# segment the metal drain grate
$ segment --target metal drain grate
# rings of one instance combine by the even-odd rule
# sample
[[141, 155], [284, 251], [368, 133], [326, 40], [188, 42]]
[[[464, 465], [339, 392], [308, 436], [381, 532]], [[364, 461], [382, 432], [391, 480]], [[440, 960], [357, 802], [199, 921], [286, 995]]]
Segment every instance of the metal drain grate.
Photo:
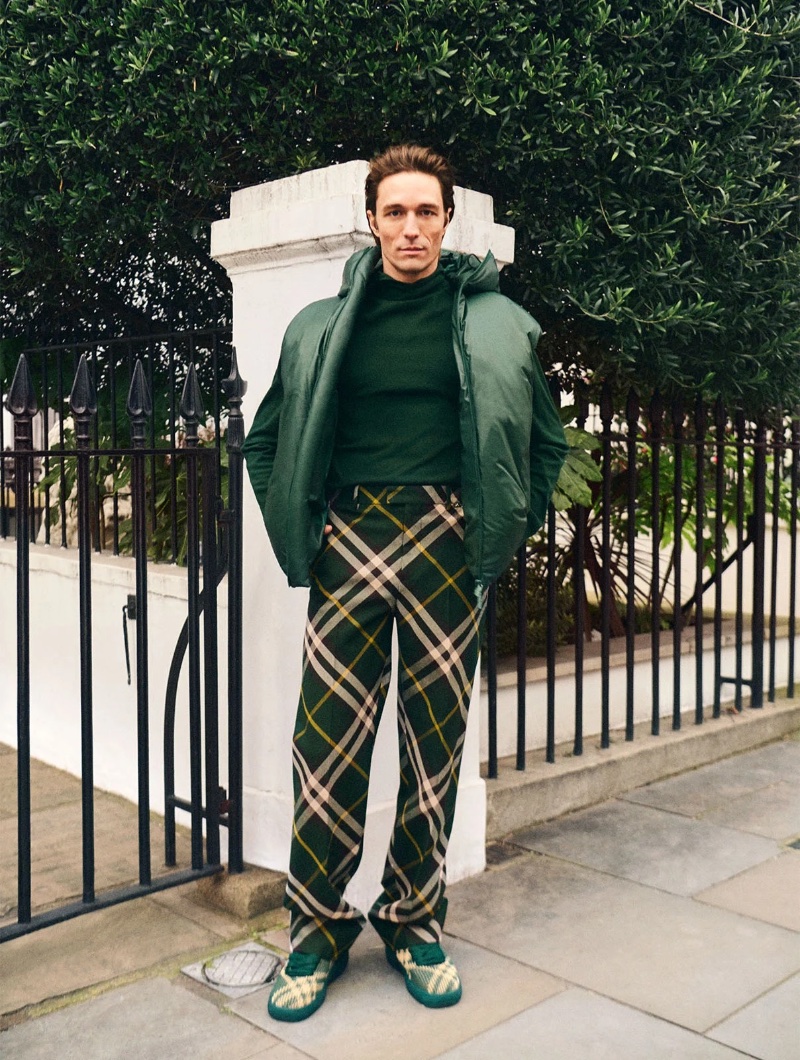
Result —
[[207, 981], [216, 986], [243, 988], [261, 986], [273, 977], [280, 963], [280, 959], [276, 955], [264, 950], [238, 949], [223, 954], [203, 964], [203, 974]]
[[232, 999], [240, 998], [262, 988], [274, 979], [284, 957], [253, 941], [243, 944], [222, 954], [183, 968], [183, 973], [197, 982]]

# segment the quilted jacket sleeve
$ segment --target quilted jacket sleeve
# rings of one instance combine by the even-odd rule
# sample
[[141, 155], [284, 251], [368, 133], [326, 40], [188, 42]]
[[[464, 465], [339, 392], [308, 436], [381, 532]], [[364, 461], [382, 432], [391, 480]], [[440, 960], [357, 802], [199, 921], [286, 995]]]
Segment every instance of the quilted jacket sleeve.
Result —
[[253, 423], [244, 443], [242, 451], [244, 455], [250, 480], [261, 511], [263, 512], [268, 489], [274, 465], [277, 446], [279, 426], [284, 394], [280, 362], [270, 388], [259, 406]]

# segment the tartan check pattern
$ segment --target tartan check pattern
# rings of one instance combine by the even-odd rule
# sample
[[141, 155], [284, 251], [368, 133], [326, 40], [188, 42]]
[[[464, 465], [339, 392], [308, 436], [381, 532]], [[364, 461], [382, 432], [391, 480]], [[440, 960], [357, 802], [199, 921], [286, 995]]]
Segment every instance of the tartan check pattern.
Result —
[[383, 875], [382, 892], [368, 915], [384, 942], [394, 949], [439, 941], [446, 911], [445, 856], [453, 819], [468, 708], [479, 649], [480, 612], [475, 603], [474, 582], [463, 559], [463, 515], [445, 487], [417, 486], [361, 488], [335, 505], [328, 518], [333, 527], [314, 563], [304, 646], [303, 679], [293, 742], [294, 822], [285, 905], [291, 910], [292, 948], [334, 958], [347, 949], [365, 924], [363, 914], [345, 901], [344, 891], [361, 858], [372, 750], [389, 684], [392, 629], [396, 623], [399, 648], [398, 705], [400, 777], [395, 824]]
[[274, 1018], [281, 1020], [298, 1021], [312, 1014], [324, 1002], [328, 985], [341, 975], [347, 964], [346, 953], [335, 963], [306, 954], [292, 954], [276, 979], [271, 991], [268, 1003], [268, 1012]]
[[460, 977], [452, 960], [446, 956], [438, 944], [423, 944], [394, 952], [387, 946], [386, 953], [389, 964], [404, 975], [407, 988], [414, 998], [427, 1007], [445, 1007], [456, 1003], [460, 1000], [462, 993]]

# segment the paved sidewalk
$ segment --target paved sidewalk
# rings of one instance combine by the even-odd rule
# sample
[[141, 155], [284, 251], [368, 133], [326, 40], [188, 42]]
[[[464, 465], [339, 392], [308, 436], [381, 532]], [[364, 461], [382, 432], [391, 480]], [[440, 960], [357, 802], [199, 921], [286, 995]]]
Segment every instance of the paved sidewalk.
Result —
[[204, 907], [186, 887], [88, 916], [0, 946], [0, 1009], [9, 1028], [0, 1033], [0, 1056], [23, 1060], [143, 1060], [223, 1057], [227, 1060], [485, 1060], [497, 1057], [561, 1060], [730, 1060], [741, 1056], [773, 1060], [800, 1060], [800, 740], [794, 737], [636, 790], [618, 799], [517, 834], [489, 848], [493, 863], [483, 875], [451, 886], [446, 942], [465, 980], [463, 1001], [451, 1010], [429, 1011], [414, 1002], [385, 961], [374, 932], [361, 934], [349, 968], [318, 1013], [302, 1024], [277, 1024], [266, 1015], [267, 986], [234, 999], [193, 981], [179, 969], [249, 940], [280, 951], [288, 944], [283, 912], [246, 924]]

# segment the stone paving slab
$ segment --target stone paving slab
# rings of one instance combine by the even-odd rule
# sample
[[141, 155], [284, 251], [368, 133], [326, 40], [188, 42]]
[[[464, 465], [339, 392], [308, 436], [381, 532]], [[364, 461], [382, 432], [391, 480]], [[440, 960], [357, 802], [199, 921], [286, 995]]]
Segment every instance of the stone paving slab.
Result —
[[750, 752], [747, 756], [749, 768], [762, 769], [776, 773], [783, 779], [796, 782], [800, 768], [800, 734], [794, 732], [790, 736], [755, 749]]
[[286, 925], [281, 927], [276, 927], [261, 935], [261, 941], [269, 947], [285, 954], [289, 953], [291, 944], [288, 923], [288, 911], [282, 910], [285, 915]]
[[505, 866], [451, 887], [447, 930], [461, 938], [700, 1033], [800, 969], [800, 941], [794, 933], [694, 901], [541, 855], [523, 855]]
[[[31, 759], [31, 808], [34, 813], [43, 809], [51, 809], [67, 802], [81, 802], [81, 782], [79, 778], [34, 759]], [[17, 818], [17, 759], [16, 750], [0, 743], [0, 820], [7, 818]]]
[[775, 784], [732, 800], [726, 804], [704, 815], [702, 820], [781, 841], [785, 841], [800, 835], [800, 785], [782, 781]]
[[774, 841], [733, 831], [719, 826], [619, 800], [615, 800], [535, 828], [515, 833], [514, 842], [528, 849], [561, 857], [576, 863], [679, 895], [690, 895], [775, 856], [779, 850]]
[[330, 988], [324, 1006], [309, 1020], [296, 1024], [275, 1022], [266, 1014], [267, 989], [232, 1004], [229, 1009], [317, 1060], [431, 1060], [439, 1054], [561, 990], [563, 985], [551, 976], [462, 941], [448, 938], [445, 944], [459, 968], [465, 988], [461, 1002], [455, 1007], [433, 1011], [420, 1005], [407, 993], [401, 976], [387, 965], [382, 946], [372, 932], [364, 932], [356, 942], [347, 972]]
[[[66, 802], [31, 814], [31, 894], [34, 911], [80, 898], [82, 890], [81, 802]], [[131, 804], [116, 796], [97, 791], [95, 799], [95, 886], [98, 891], [135, 882], [138, 877], [138, 835], [136, 811]], [[16, 906], [17, 884], [17, 818], [0, 819], [0, 850], [11, 852], [11, 856], [0, 859], [0, 910], [7, 911]], [[151, 820], [151, 856], [154, 877], [169, 871], [164, 864], [164, 832], [162, 819]], [[185, 829], [179, 829], [176, 844], [179, 866], [188, 867], [191, 863], [190, 841]]]
[[694, 817], [710, 812], [727, 804], [730, 800], [783, 781], [795, 782], [800, 773], [800, 743], [790, 738], [763, 748], [737, 755], [666, 780], [655, 782], [621, 796], [628, 801]]
[[223, 912], [210, 906], [197, 897], [197, 883], [190, 883], [176, 887], [153, 893], [148, 900], [168, 911], [212, 932], [223, 939], [240, 937], [243, 929], [242, 922]]
[[[94, 1016], [102, 999], [121, 995], [134, 1014], [145, 994], [113, 982], [148, 974], [161, 990], [149, 1011], [174, 1003], [175, 1042], [160, 1037], [158, 1057], [239, 1060], [417, 1060], [513, 1057], [559, 1060], [559, 1049], [567, 1042], [569, 1060], [645, 1060], [723, 1060], [741, 1054], [771, 1060], [800, 1060], [791, 1037], [800, 976], [800, 938], [796, 932], [799, 851], [781, 849], [793, 820], [800, 765], [800, 741], [789, 740], [631, 793], [612, 827], [602, 826], [604, 842], [619, 852], [605, 872], [569, 862], [569, 858], [523, 852], [506, 864], [452, 887], [447, 942], [465, 977], [465, 1000], [453, 1009], [431, 1012], [410, 999], [398, 974], [387, 967], [379, 940], [369, 928], [357, 941], [350, 967], [315, 1018], [296, 1026], [275, 1023], [266, 1014], [267, 988], [236, 1002], [236, 1015], [219, 1012], [223, 999], [191, 981], [169, 982], [179, 966], [234, 946], [244, 935], [242, 922], [200, 904], [193, 884], [87, 916], [0, 946], [0, 1013], [16, 1012], [40, 1000], [62, 998], [83, 988], [101, 995], [0, 1033], [0, 1055], [5, 1056], [10, 1034], [28, 1027], [59, 1027], [54, 1017], [75, 1014], [70, 1041], [81, 1043], [80, 1060], [95, 1060], [83, 1045], [84, 1027], [116, 1026], [112, 1001], [102, 1021]], [[662, 834], [675, 848], [660, 849], [659, 859], [677, 862], [676, 874], [699, 871], [701, 839], [716, 833], [771, 849], [774, 855], [705, 888], [692, 899], [614, 876], [623, 851], [630, 864], [646, 865], [642, 843], [634, 844], [624, 826], [638, 814], [641, 824], [659, 817]], [[280, 951], [289, 947], [284, 914], [254, 937]], [[50, 779], [57, 810], [80, 809], [57, 776]], [[44, 1053], [7, 1053], [22, 1060], [73, 1056], [58, 1041]], [[135, 811], [131, 808], [121, 841], [135, 851]], [[716, 846], [712, 857], [718, 871], [733, 869], [729, 853]], [[8, 771], [9, 749], [0, 745], [0, 791]], [[129, 1038], [114, 1031], [125, 1043], [119, 1056], [140, 1060]], [[7, 820], [0, 814], [0, 849], [7, 850]], [[80, 841], [72, 815], [73, 847], [79, 858]], [[228, 1029], [222, 1047], [213, 1036], [221, 1026]], [[192, 1045], [179, 1036], [193, 1021]], [[0, 1028], [20, 1017], [0, 1016]], [[114, 1060], [117, 1053], [107, 1050], [97, 1055]]]
[[800, 933], [800, 851], [786, 850], [777, 857], [695, 896], [697, 900]]
[[797, 1060], [800, 1055], [800, 974], [788, 980], [750, 1004], [709, 1032], [709, 1037], [729, 1045], [759, 1060]]
[[[248, 1057], [247, 1060], [310, 1060], [307, 1053], [304, 1053], [284, 1042], [279, 1042], [278, 1044], [256, 1054], [252, 1057]], [[229, 1060], [226, 1056], [221, 1060]]]
[[741, 1053], [672, 1024], [578, 988], [571, 988], [482, 1033], [472, 1040], [442, 1054], [438, 1060], [484, 1060], [503, 1057], [514, 1058], [540, 1057], [544, 1060], [678, 1060], [741, 1060]]
[[271, 1050], [278, 1042], [270, 1035], [221, 1011], [213, 1004], [162, 977], [132, 984], [110, 991], [79, 1006], [67, 1008], [5, 1031], [0, 1036], [0, 1052], [17, 1060], [128, 1060], [216, 1060], [252, 1060], [261, 1057], [277, 1060], [280, 1055]]
[[140, 970], [154, 967], [161, 961], [184, 954], [217, 948], [222, 940], [218, 934], [170, 911], [150, 898], [143, 899], [97, 911], [2, 944], [0, 948], [0, 1013], [5, 1014]]

